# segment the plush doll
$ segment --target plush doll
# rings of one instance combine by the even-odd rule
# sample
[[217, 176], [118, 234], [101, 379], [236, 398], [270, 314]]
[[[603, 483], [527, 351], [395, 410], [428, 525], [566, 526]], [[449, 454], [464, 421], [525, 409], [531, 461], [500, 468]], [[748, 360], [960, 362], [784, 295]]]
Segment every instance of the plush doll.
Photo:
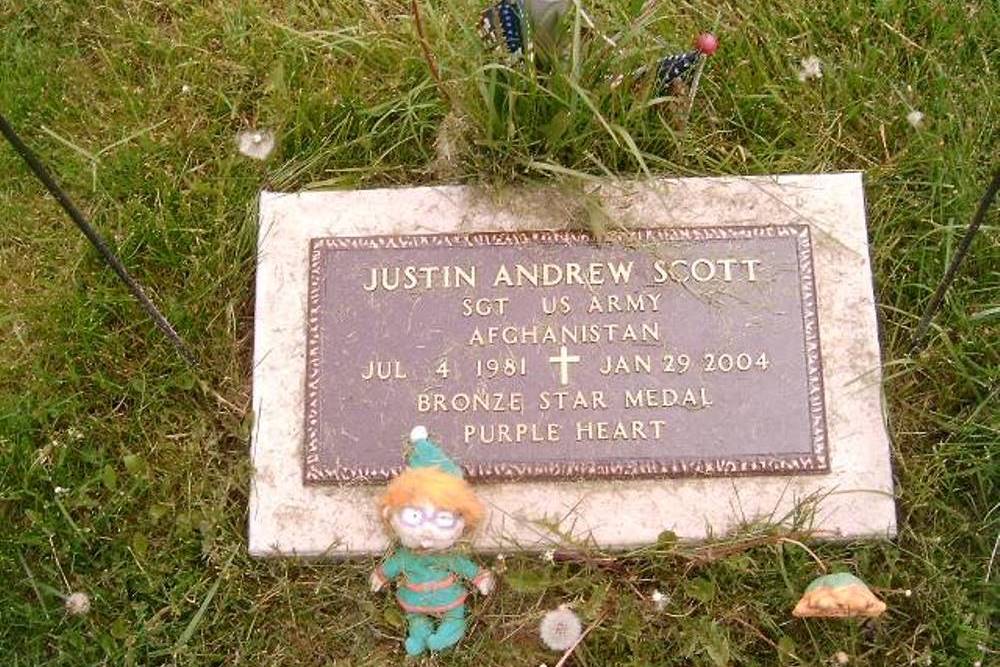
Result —
[[370, 581], [373, 593], [381, 590], [389, 581], [399, 579], [395, 597], [407, 616], [408, 630], [405, 648], [408, 655], [415, 656], [428, 651], [441, 651], [456, 645], [466, 632], [465, 603], [468, 591], [462, 580], [469, 582], [485, 596], [495, 587], [492, 573], [451, 549], [467, 531], [471, 532], [483, 517], [483, 505], [463, 478], [461, 469], [429, 439], [426, 429], [418, 426], [409, 434], [413, 448], [408, 460], [408, 468], [391, 481], [380, 503], [381, 516], [400, 542], [387, 559], [373, 571]]

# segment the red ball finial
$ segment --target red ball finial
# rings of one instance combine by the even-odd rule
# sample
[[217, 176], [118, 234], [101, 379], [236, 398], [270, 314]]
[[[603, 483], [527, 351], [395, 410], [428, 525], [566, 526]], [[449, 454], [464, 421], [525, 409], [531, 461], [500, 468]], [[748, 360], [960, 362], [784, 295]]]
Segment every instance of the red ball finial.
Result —
[[696, 49], [707, 56], [714, 54], [718, 48], [719, 43], [717, 38], [713, 33], [705, 32], [697, 36], [694, 44]]

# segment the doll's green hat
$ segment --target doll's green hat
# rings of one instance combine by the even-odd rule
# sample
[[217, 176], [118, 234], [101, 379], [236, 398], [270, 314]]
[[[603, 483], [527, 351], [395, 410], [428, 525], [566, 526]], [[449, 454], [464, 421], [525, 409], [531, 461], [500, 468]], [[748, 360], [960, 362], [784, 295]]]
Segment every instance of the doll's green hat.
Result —
[[411, 430], [410, 439], [413, 446], [408, 458], [408, 465], [412, 468], [437, 467], [451, 475], [462, 478], [463, 474], [461, 468], [441, 450], [439, 446], [430, 440], [425, 426], [416, 426]]

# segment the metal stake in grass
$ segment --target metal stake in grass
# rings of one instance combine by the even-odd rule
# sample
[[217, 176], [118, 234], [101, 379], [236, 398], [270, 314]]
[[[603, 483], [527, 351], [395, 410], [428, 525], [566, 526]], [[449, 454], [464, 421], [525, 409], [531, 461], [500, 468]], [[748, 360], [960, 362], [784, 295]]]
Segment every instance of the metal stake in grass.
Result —
[[41, 181], [106, 262], [126, 285], [143, 308], [166, 335], [181, 356], [192, 366], [197, 366], [195, 357], [169, 322], [146, 295], [139, 283], [134, 279], [97, 231], [87, 220], [37, 157], [22, 140], [4, 116], [0, 113], [0, 131], [15, 150], [24, 160], [37, 178]]
[[918, 347], [929, 329], [930, 323], [940, 306], [946, 293], [954, 279], [958, 269], [969, 249], [973, 239], [985, 218], [988, 210], [1000, 189], [1000, 167], [995, 172], [992, 180], [981, 200], [978, 208], [945, 274], [934, 293], [920, 320], [913, 338], [913, 348]]

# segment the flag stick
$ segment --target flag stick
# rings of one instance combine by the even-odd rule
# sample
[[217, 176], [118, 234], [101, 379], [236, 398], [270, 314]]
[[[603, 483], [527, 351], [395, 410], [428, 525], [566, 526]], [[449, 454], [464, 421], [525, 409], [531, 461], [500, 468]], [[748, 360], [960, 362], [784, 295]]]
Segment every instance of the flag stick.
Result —
[[125, 284], [146, 312], [169, 339], [179, 354], [192, 366], [197, 366], [197, 362], [193, 354], [183, 341], [169, 322], [146, 295], [139, 283], [134, 279], [97, 231], [87, 220], [37, 157], [22, 140], [4, 116], [0, 113], [0, 131], [36, 176], [44, 185], [103, 258]]
[[977, 210], [945, 274], [934, 293], [922, 316], [914, 334], [912, 344], [914, 348], [918, 347], [929, 329], [930, 323], [940, 306], [942, 301], [970, 247], [973, 239], [985, 218], [989, 208], [1000, 189], [1000, 167], [995, 171], [992, 181], [981, 199]]

